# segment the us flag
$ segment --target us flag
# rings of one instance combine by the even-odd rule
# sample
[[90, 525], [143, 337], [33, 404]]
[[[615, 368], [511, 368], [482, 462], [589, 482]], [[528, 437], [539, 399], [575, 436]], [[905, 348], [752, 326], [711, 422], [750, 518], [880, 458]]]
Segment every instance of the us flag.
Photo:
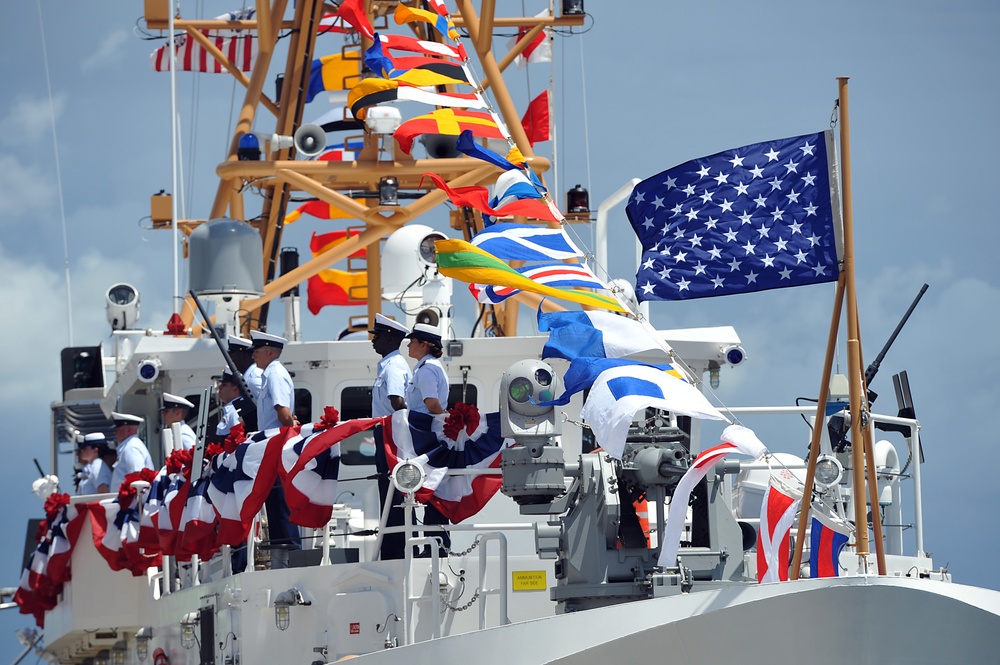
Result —
[[839, 273], [839, 197], [833, 189], [836, 184], [832, 130], [748, 145], [689, 161], [636, 184], [625, 209], [644, 250], [636, 278], [636, 291], [639, 301], [692, 299], [835, 281]]

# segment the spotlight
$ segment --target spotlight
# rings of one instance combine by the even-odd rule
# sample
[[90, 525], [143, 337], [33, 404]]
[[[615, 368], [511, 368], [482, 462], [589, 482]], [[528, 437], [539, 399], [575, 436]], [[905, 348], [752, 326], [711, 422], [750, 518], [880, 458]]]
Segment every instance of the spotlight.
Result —
[[422, 486], [424, 479], [424, 470], [420, 465], [408, 460], [404, 460], [395, 467], [392, 473], [392, 479], [393, 483], [399, 491], [405, 494], [411, 494], [415, 492]]
[[139, 293], [135, 287], [126, 283], [119, 283], [111, 287], [106, 294], [106, 311], [107, 319], [113, 330], [124, 330], [135, 324], [139, 317]]
[[843, 476], [843, 467], [837, 458], [831, 455], [821, 455], [817, 461], [815, 469], [814, 481], [821, 489], [826, 490], [838, 484]]

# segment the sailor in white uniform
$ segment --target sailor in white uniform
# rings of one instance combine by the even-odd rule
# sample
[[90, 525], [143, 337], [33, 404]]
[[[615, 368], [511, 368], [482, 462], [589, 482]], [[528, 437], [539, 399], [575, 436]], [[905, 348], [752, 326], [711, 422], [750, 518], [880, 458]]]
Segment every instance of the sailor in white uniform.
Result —
[[243, 338], [230, 335], [228, 339], [228, 353], [242, 374], [251, 396], [255, 400], [259, 399], [262, 380], [262, 370], [253, 360], [253, 341]]
[[[279, 336], [252, 330], [251, 335], [254, 346], [253, 356], [255, 364], [263, 370], [260, 394], [257, 403], [258, 429], [263, 431], [296, 425], [294, 387], [290, 375], [278, 359], [282, 352], [287, 340]], [[289, 511], [280, 478], [275, 483], [265, 502], [267, 511], [272, 569], [289, 567], [289, 550], [301, 550], [301, 537], [298, 527], [291, 523]]]
[[[373, 336], [371, 342], [374, 349], [382, 357], [377, 366], [377, 375], [372, 388], [372, 400], [371, 417], [391, 416], [395, 411], [406, 408], [404, 394], [411, 378], [409, 365], [399, 351], [401, 342], [410, 331], [403, 325], [380, 314], [376, 314], [375, 323], [369, 331]], [[378, 483], [380, 494], [380, 505], [384, 505], [387, 494], [392, 489], [384, 446], [383, 427], [379, 425], [374, 428], [376, 467], [379, 473]], [[380, 551], [380, 560], [405, 558], [405, 533], [384, 533]], [[394, 496], [386, 522], [387, 527], [401, 526], [405, 519], [402, 506], [402, 495], [394, 489]]]
[[153, 464], [147, 448], [143, 441], [137, 436], [138, 429], [144, 421], [141, 417], [125, 413], [113, 412], [111, 416], [115, 426], [115, 436], [117, 443], [118, 460], [115, 465], [110, 488], [110, 492], [117, 492], [125, 478], [129, 474], [137, 472], [143, 468], [154, 469]]
[[406, 337], [410, 340], [408, 350], [410, 357], [416, 359], [417, 363], [413, 370], [412, 378], [406, 390], [405, 399], [408, 408], [413, 411], [435, 415], [445, 413], [447, 405], [449, 386], [446, 372], [439, 359], [443, 354], [442, 338], [436, 327], [425, 324], [418, 323]]
[[255, 364], [262, 369], [262, 377], [258, 403], [258, 426], [261, 431], [293, 425], [295, 407], [293, 381], [279, 359], [287, 340], [279, 336], [252, 330], [251, 335], [254, 346], [253, 356]]
[[101, 447], [106, 446], [107, 442], [104, 434], [100, 432], [94, 432], [78, 436], [78, 457], [83, 466], [78, 475], [77, 495], [85, 495], [109, 492], [112, 479], [112, 469], [102, 461], [100, 454]]
[[[409, 356], [417, 360], [411, 380], [407, 387], [405, 398], [407, 406], [411, 411], [440, 416], [447, 413], [449, 386], [447, 375], [439, 359], [443, 354], [442, 338], [436, 327], [427, 324], [417, 323], [407, 337], [410, 341], [408, 347]], [[448, 524], [448, 519], [432, 504], [425, 504], [423, 521], [425, 526]], [[440, 554], [444, 558], [450, 549], [451, 539], [448, 531], [442, 529], [438, 536], [441, 540]], [[426, 546], [422, 556], [430, 556], [429, 546]]]
[[182, 449], [193, 449], [197, 442], [196, 434], [186, 421], [191, 409], [194, 408], [194, 404], [185, 398], [164, 392], [162, 405], [160, 410], [162, 424], [165, 429], [170, 430], [173, 423], [180, 423], [180, 442], [174, 441], [173, 446], [175, 450]]
[[222, 374], [218, 382], [218, 395], [221, 406], [219, 419], [216, 428], [216, 435], [224, 440], [234, 425], [243, 424], [240, 411], [240, 407], [244, 400], [240, 392], [235, 376], [227, 369]]

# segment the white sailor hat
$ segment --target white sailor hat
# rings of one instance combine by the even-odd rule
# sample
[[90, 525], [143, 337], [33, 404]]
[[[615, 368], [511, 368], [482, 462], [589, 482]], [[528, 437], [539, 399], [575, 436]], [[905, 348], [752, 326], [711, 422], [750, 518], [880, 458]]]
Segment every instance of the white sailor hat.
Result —
[[131, 414], [116, 412], [112, 412], [111, 417], [116, 427], [130, 425], [138, 426], [144, 422], [143, 418]]
[[87, 447], [98, 447], [102, 445], [106, 445], [107, 441], [105, 435], [101, 432], [94, 432], [84, 435], [78, 435], [77, 442], [77, 447], [81, 449]]
[[413, 331], [406, 335], [407, 338], [411, 338], [432, 343], [439, 347], [442, 347], [442, 338], [437, 327], [422, 323], [418, 323], [414, 325]]
[[248, 350], [253, 346], [253, 342], [248, 339], [232, 335], [228, 335], [227, 340], [230, 353], [236, 350]]
[[164, 392], [163, 397], [163, 403], [160, 411], [173, 408], [194, 408], [194, 404], [188, 400], [182, 397]]
[[264, 347], [271, 347], [279, 349], [283, 349], [284, 345], [287, 343], [287, 339], [276, 335], [258, 331], [250, 331], [254, 349]]
[[376, 313], [375, 318], [375, 323], [368, 332], [373, 334], [384, 333], [392, 333], [404, 336], [410, 333], [410, 330], [405, 326], [390, 318], [385, 316], [380, 313]]

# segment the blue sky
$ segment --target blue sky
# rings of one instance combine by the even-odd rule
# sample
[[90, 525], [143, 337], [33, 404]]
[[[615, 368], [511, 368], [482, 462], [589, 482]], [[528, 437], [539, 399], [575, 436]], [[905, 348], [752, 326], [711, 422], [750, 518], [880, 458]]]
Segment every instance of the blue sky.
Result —
[[[992, 562], [1000, 537], [986, 514], [1000, 496], [991, 477], [975, 475], [1000, 443], [985, 418], [1000, 401], [997, 320], [1000, 309], [1000, 272], [995, 255], [1000, 233], [995, 217], [995, 160], [1000, 144], [995, 127], [1000, 98], [1000, 7], [990, 2], [798, 2], [602, 3], [591, 0], [588, 33], [556, 40], [556, 64], [511, 72], [510, 87], [521, 106], [555, 74], [559, 200], [577, 182], [589, 188], [593, 208], [632, 177], [644, 178], [692, 158], [759, 141], [827, 129], [841, 75], [850, 76], [851, 138], [859, 311], [866, 364], [874, 357], [923, 283], [930, 288], [884, 362], [873, 388], [883, 395], [875, 407], [894, 412], [890, 376], [907, 369], [924, 440], [924, 507], [927, 547], [959, 582], [1000, 588], [1000, 575]], [[168, 75], [152, 73], [147, 56], [159, 42], [144, 42], [133, 30], [141, 4], [103, 3], [42, 4], [63, 196], [60, 203], [37, 3], [14, 3], [3, 21], [0, 78], [6, 85], [0, 108], [0, 270], [5, 279], [3, 345], [7, 350], [0, 389], [0, 416], [9, 428], [0, 527], [11, 536], [0, 552], [0, 585], [17, 585], [26, 518], [41, 516], [41, 502], [29, 492], [36, 456], [47, 467], [50, 403], [59, 399], [58, 350], [68, 345], [65, 264], [71, 274], [73, 344], [108, 342], [103, 296], [111, 283], [129, 281], [142, 292], [142, 326], [163, 327], [171, 310], [170, 234], [145, 230], [150, 195], [170, 187]], [[768, 405], [816, 395], [833, 299], [832, 284], [758, 294], [652, 305], [652, 321], [658, 328], [734, 325], [744, 341], [750, 361], [723, 374], [718, 399], [726, 405]], [[228, 79], [179, 75], [185, 156], [200, 164], [184, 185], [189, 217], [205, 217], [215, 188], [214, 169], [228, 146], [233, 87]], [[621, 207], [612, 216], [611, 275], [634, 276], [633, 238]], [[743, 419], [774, 450], [805, 453], [805, 434], [766, 420]], [[10, 611], [0, 614], [0, 660], [18, 653], [12, 630], [30, 623]], [[307, 339], [329, 339], [340, 326], [338, 312], [305, 320]], [[305, 218], [289, 229], [285, 240], [307, 255], [309, 233], [331, 228]], [[222, 3], [199, 3], [208, 17], [236, 8]], [[498, 2], [500, 16], [520, 12], [522, 3]], [[587, 227], [574, 227], [585, 245], [591, 242]], [[197, 11], [194, 3], [181, 3], [186, 17]], [[542, 3], [527, 3], [527, 15], [542, 9]], [[63, 208], [68, 255], [63, 253]], [[441, 215], [427, 222], [444, 229]], [[196, 109], [199, 125], [186, 121]]]

